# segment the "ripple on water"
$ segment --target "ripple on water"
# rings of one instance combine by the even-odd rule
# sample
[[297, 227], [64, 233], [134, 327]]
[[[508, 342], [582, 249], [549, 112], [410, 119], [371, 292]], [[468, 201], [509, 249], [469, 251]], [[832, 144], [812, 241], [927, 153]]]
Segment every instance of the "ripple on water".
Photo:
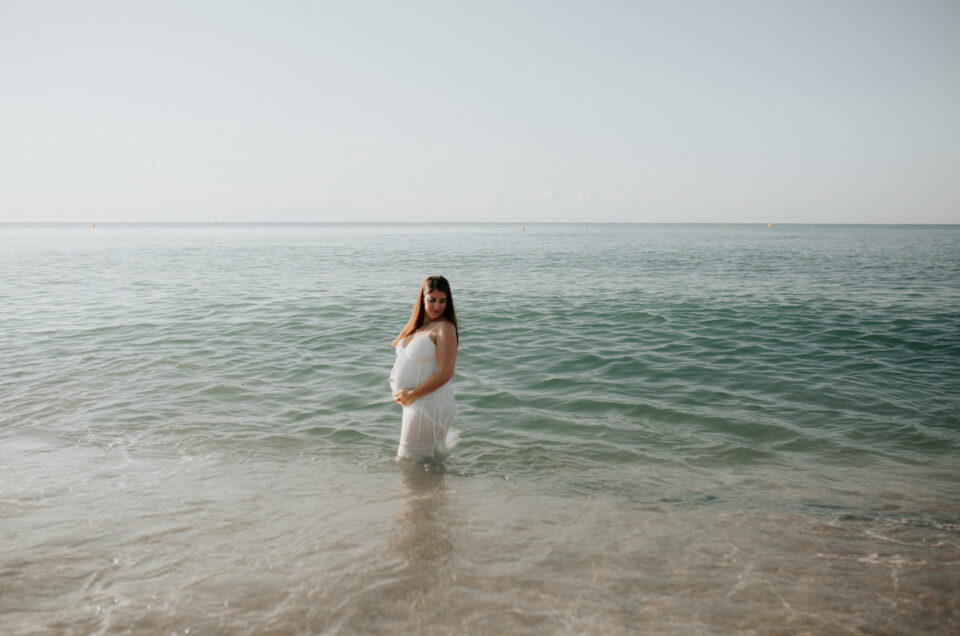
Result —
[[[888, 630], [914, 632], [956, 627], [958, 474], [952, 460], [960, 446], [960, 329], [957, 233], [917, 229], [695, 228], [531, 227], [522, 235], [503, 225], [431, 228], [443, 240], [427, 255], [406, 228], [342, 228], [119, 228], [110, 240], [56, 227], [18, 244], [1, 237], [0, 270], [18, 272], [0, 291], [5, 340], [0, 340], [0, 513], [9, 536], [0, 551], [0, 609], [17, 631], [373, 631], [409, 631], [420, 628], [489, 632], [761, 631], [773, 624], [800, 631]], [[393, 462], [400, 417], [385, 381], [394, 357], [390, 342], [406, 319], [417, 283], [434, 270], [450, 275], [462, 323], [456, 387], [463, 442], [445, 464], [407, 474]]]

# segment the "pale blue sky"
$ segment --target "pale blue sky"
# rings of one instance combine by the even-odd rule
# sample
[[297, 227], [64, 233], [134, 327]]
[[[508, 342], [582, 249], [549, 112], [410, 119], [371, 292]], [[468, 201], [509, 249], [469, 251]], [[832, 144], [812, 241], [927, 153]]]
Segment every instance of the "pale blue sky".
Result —
[[878, 222], [960, 223], [960, 1], [675, 2], [401, 1], [365, 2], [177, 2], [0, 0], [0, 221], [368, 221]]

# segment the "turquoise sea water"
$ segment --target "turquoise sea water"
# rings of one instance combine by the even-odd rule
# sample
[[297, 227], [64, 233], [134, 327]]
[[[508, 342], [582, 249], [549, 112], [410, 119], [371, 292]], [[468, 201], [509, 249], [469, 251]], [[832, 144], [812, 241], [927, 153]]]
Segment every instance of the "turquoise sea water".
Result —
[[[955, 632], [960, 628], [960, 233], [958, 226], [568, 225], [108, 225], [0, 225], [0, 632], [387, 633], [417, 629], [430, 633]], [[462, 339], [455, 378], [461, 446], [441, 465], [402, 468], [393, 461], [401, 421], [386, 381], [394, 357], [390, 342], [407, 319], [421, 279], [436, 272], [451, 279]]]

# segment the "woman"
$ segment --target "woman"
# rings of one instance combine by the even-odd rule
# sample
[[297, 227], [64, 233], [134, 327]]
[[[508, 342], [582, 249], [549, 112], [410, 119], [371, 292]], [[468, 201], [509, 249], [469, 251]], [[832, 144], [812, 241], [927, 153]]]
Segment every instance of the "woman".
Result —
[[454, 373], [458, 343], [457, 321], [449, 282], [442, 276], [429, 276], [422, 284], [410, 319], [393, 343], [396, 349], [396, 360], [391, 373], [390, 382], [394, 400], [403, 406], [401, 437], [397, 456], [416, 459], [446, 454], [457, 444], [458, 433], [449, 429], [455, 413], [455, 400], [452, 386], [449, 382]]

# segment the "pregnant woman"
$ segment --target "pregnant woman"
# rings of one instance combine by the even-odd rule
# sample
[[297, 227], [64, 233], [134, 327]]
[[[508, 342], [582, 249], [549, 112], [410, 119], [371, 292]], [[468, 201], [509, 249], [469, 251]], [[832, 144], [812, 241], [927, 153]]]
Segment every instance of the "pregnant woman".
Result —
[[410, 320], [392, 343], [396, 348], [396, 360], [391, 373], [390, 382], [394, 400], [403, 406], [402, 425], [398, 457], [417, 459], [447, 454], [457, 444], [458, 432], [449, 429], [455, 413], [455, 399], [450, 380], [454, 373], [458, 344], [458, 330], [450, 284], [443, 276], [429, 276], [422, 283]]

